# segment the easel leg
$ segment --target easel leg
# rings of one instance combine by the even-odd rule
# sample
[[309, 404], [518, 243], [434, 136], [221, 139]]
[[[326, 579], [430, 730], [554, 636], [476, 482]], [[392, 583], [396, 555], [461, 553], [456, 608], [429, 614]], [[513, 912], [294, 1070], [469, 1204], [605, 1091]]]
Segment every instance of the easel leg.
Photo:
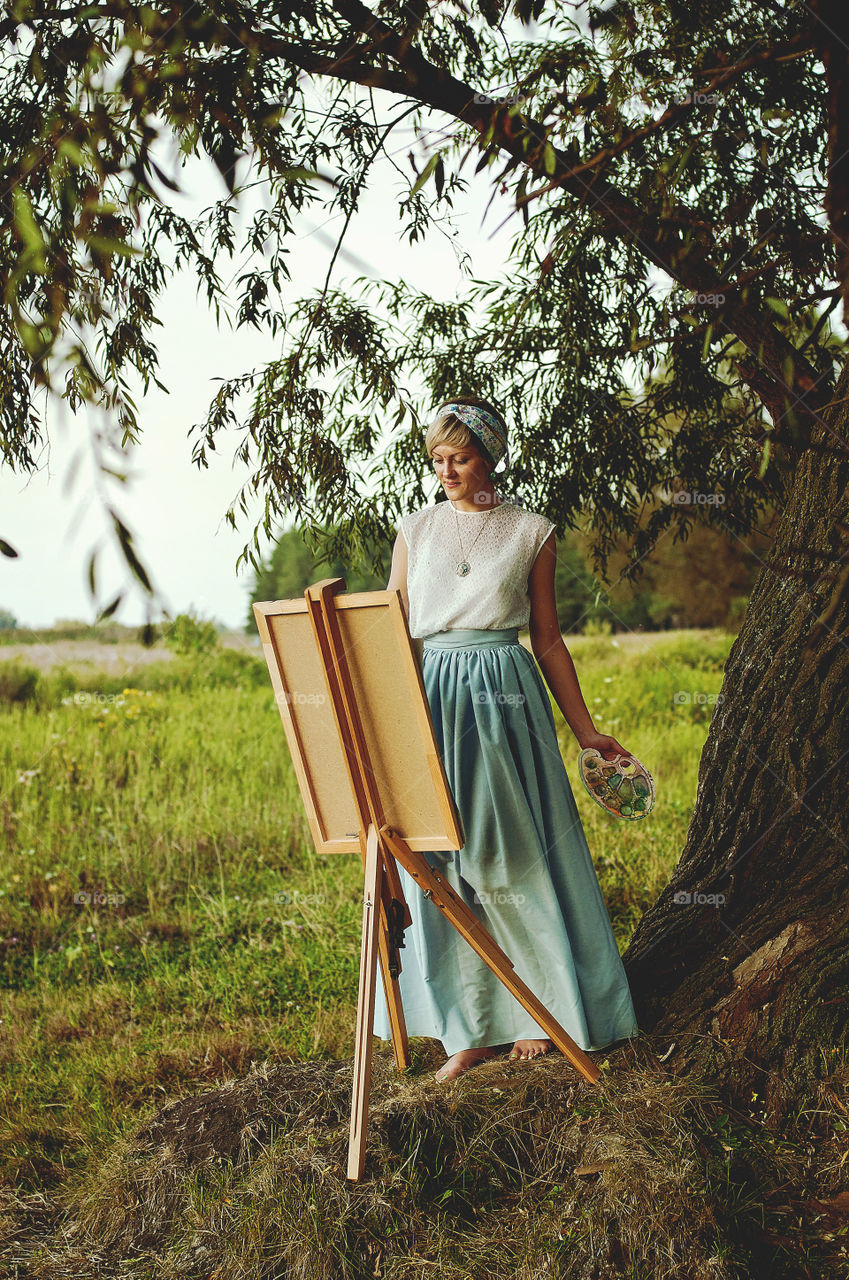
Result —
[[347, 1179], [357, 1181], [361, 1176], [364, 1168], [373, 1039], [374, 1005], [382, 872], [382, 862], [376, 828], [370, 823], [368, 833], [364, 877], [364, 894], [357, 1020], [353, 1073], [353, 1086]]

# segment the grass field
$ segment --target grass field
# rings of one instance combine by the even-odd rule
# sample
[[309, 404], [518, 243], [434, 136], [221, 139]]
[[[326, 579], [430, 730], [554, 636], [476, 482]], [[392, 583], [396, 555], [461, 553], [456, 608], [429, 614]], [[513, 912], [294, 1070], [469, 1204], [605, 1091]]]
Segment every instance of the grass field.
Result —
[[[0, 1128], [0, 1180], [24, 1200], [60, 1203], [96, 1179], [105, 1154], [169, 1102], [245, 1076], [259, 1065], [350, 1060], [353, 1051], [361, 910], [361, 867], [358, 857], [318, 858], [313, 849], [265, 665], [248, 651], [216, 649], [211, 655], [150, 660], [117, 673], [76, 658], [66, 645], [58, 659], [27, 672], [25, 652], [0, 662], [0, 817], [4, 851], [0, 873], [0, 1064], [5, 1082]], [[677, 863], [692, 809], [700, 754], [732, 637], [716, 632], [568, 638], [584, 693], [599, 730], [612, 732], [652, 769], [658, 790], [657, 810], [644, 822], [618, 823], [592, 804], [576, 777], [577, 744], [555, 706], [561, 746], [620, 950]], [[427, 1041], [416, 1061], [436, 1062]]]

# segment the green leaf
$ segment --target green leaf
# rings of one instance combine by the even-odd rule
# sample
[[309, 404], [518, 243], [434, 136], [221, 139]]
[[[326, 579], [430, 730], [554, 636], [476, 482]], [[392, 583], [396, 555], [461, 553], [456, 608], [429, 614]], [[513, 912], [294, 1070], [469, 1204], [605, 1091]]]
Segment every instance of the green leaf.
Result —
[[763, 479], [769, 464], [770, 454], [770, 441], [768, 438], [764, 444], [761, 463], [759, 469], [759, 478]]
[[556, 153], [550, 143], [546, 143], [543, 152], [543, 166], [546, 172], [549, 176], [553, 176], [556, 170], [557, 164]]
[[18, 324], [18, 330], [21, 341], [28, 354], [35, 360], [40, 360], [52, 344], [52, 333], [47, 325], [36, 326], [22, 320]]
[[158, 180], [168, 189], [179, 194], [181, 190], [151, 157], [148, 157], [148, 163]]
[[412, 196], [416, 194], [422, 187], [429, 177], [435, 170], [439, 161], [439, 155], [438, 153], [431, 156], [424, 169], [418, 177], [416, 182], [412, 188], [410, 194]]
[[436, 167], [434, 173], [434, 178], [438, 196], [441, 198], [444, 185], [444, 164], [441, 153], [438, 158]]
[[792, 118], [792, 114], [789, 110], [782, 108], [771, 108], [764, 110], [761, 114], [761, 119], [764, 123], [773, 120], [787, 120]]
[[781, 298], [768, 296], [764, 298], [765, 304], [786, 321], [790, 321], [790, 314], [786, 303]]
[[133, 574], [148, 592], [152, 592], [151, 584], [146, 570], [137, 555], [133, 546], [132, 535], [120, 519], [114, 510], [109, 509], [109, 513], [112, 518], [116, 534], [120, 543], [125, 559]]
[[116, 255], [124, 257], [130, 257], [139, 255], [141, 250], [126, 243], [97, 233], [88, 233], [81, 237], [86, 244], [97, 252], [108, 255]]
[[1, 554], [8, 558], [17, 558], [19, 555], [18, 551], [2, 538], [0, 538], [0, 554]]
[[34, 255], [40, 270], [44, 265], [44, 254], [46, 247], [45, 241], [40, 228], [37, 223], [29, 200], [25, 192], [18, 185], [13, 192], [13, 213], [16, 229], [27, 250]]
[[112, 616], [119, 606], [123, 599], [123, 593], [119, 593], [96, 617], [96, 623], [104, 620]]
[[275, 177], [279, 177], [289, 182], [305, 182], [315, 180], [320, 181], [332, 186], [337, 186], [336, 180], [328, 176], [307, 168], [299, 167], [290, 167], [282, 170], [275, 174]]
[[75, 141], [69, 138], [62, 138], [57, 145], [57, 153], [68, 157], [77, 167], [82, 168], [85, 164], [85, 156], [82, 150]]

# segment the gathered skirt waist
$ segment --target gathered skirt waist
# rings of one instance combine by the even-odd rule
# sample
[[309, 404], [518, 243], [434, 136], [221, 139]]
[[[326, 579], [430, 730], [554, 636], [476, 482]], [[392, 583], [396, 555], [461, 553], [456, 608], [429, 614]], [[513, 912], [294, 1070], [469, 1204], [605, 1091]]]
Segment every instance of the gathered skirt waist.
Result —
[[511, 644], [521, 645], [518, 626], [501, 629], [456, 629], [433, 633], [423, 638], [423, 647], [428, 648], [479, 648], [501, 646]]

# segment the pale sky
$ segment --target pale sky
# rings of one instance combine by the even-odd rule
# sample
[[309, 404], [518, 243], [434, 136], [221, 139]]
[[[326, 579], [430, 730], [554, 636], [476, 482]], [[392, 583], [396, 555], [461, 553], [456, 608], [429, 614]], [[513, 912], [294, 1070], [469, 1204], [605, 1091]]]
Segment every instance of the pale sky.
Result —
[[[163, 325], [153, 333], [160, 355], [160, 378], [171, 391], [167, 396], [155, 388], [137, 400], [143, 442], [127, 455], [132, 481], [125, 487], [113, 483], [108, 495], [134, 536], [134, 542], [172, 614], [189, 610], [237, 628], [245, 622], [253, 572], [250, 566], [234, 566], [257, 521], [240, 516], [238, 531], [231, 530], [223, 515], [249, 473], [232, 459], [240, 437], [219, 437], [207, 471], [191, 463], [190, 426], [204, 419], [218, 379], [242, 373], [280, 354], [270, 336], [251, 330], [218, 329], [204, 297], [195, 298], [195, 281], [184, 272], [168, 285], [158, 313]], [[31, 479], [0, 468], [0, 535], [18, 549], [19, 559], [0, 558], [0, 607], [12, 611], [21, 627], [39, 628], [67, 618], [93, 620], [95, 613], [87, 585], [87, 562], [96, 543], [105, 545], [98, 559], [98, 588], [101, 607], [125, 586], [128, 592], [114, 619], [134, 626], [144, 620], [146, 603], [118, 557], [93, 482], [90, 428], [103, 421], [99, 414], [81, 409], [75, 417], [56, 399], [48, 409], [49, 456]], [[369, 273], [390, 280], [402, 278], [440, 298], [454, 298], [465, 280], [449, 242], [438, 232], [412, 246], [399, 236], [403, 225], [397, 213], [401, 176], [384, 161], [347, 233], [344, 249], [363, 261], [337, 258], [330, 287]], [[506, 197], [495, 200], [482, 227], [481, 222], [490, 191], [485, 172], [473, 179], [474, 159], [463, 168], [471, 185], [467, 200], [456, 199], [453, 221], [472, 260], [471, 276], [491, 278], [502, 274], [517, 217], [491, 238], [510, 209]], [[289, 263], [293, 279], [284, 292], [293, 302], [321, 288], [341, 221], [341, 213], [323, 226], [322, 210], [316, 204], [304, 217], [302, 234], [290, 243]], [[226, 189], [211, 164], [194, 160], [178, 180], [193, 198], [179, 205], [183, 213], [208, 205]], [[406, 153], [412, 148], [422, 155], [405, 123], [390, 138], [399, 166], [407, 171]], [[69, 494], [66, 482], [70, 461], [77, 451], [82, 457]], [[222, 258], [220, 273], [225, 280], [239, 273]], [[398, 103], [381, 94], [397, 115]]]

